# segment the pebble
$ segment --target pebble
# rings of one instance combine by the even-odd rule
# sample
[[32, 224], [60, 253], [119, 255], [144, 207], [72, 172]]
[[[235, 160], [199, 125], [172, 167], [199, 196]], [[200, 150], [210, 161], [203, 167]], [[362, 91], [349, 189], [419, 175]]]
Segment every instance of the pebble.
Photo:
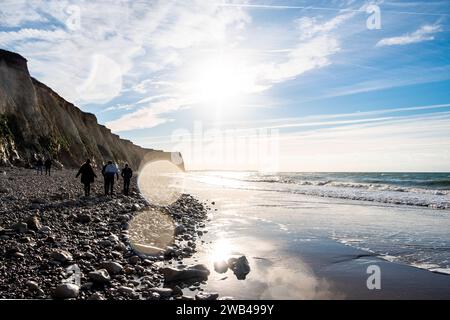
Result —
[[[94, 184], [91, 198], [80, 197], [83, 186], [73, 179], [73, 171], [66, 170], [58, 171], [51, 178], [31, 175], [28, 169], [8, 168], [15, 180], [2, 181], [10, 190], [8, 195], [2, 197], [0, 204], [0, 249], [0, 266], [7, 265], [7, 271], [0, 279], [0, 299], [19, 299], [33, 297], [66, 299], [70, 298], [83, 299], [137, 299], [141, 296], [150, 300], [165, 299], [183, 295], [181, 289], [172, 285], [171, 288], [160, 288], [161, 284], [165, 279], [161, 270], [166, 262], [182, 262], [182, 257], [195, 252], [196, 242], [199, 225], [207, 219], [205, 207], [188, 195], [184, 195], [174, 204], [163, 209], [172, 216], [177, 229], [190, 243], [177, 239], [171, 245], [173, 249], [170, 257], [158, 256], [141, 258], [129, 243], [130, 234], [126, 228], [131, 218], [150, 205], [136, 191], [126, 198], [117, 193], [114, 197], [97, 197], [97, 193], [101, 192], [101, 184]], [[81, 286], [71, 283], [60, 283], [69, 277], [66, 266], [77, 263], [80, 272]], [[207, 277], [209, 271], [202, 269], [191, 270], [187, 267], [189, 273]], [[127, 294], [127, 290], [118, 290], [119, 286], [131, 288], [135, 292]], [[177, 259], [173, 259], [174, 253], [178, 253]], [[65, 196], [57, 198], [63, 191]], [[30, 275], [35, 275], [34, 279], [29, 279]], [[182, 252], [183, 247], [189, 248]], [[152, 291], [148, 288], [158, 288]]]

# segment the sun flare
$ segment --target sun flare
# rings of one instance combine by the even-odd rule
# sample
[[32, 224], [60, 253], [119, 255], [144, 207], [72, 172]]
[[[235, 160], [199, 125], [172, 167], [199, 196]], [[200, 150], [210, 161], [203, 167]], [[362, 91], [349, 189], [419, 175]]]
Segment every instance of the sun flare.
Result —
[[243, 57], [228, 55], [218, 55], [218, 56], [207, 58], [194, 65], [189, 72], [190, 79], [188, 89], [195, 99], [201, 103], [210, 107], [226, 107], [228, 110], [241, 101], [244, 95], [251, 92], [254, 85], [254, 78], [251, 71], [248, 66], [244, 61]]

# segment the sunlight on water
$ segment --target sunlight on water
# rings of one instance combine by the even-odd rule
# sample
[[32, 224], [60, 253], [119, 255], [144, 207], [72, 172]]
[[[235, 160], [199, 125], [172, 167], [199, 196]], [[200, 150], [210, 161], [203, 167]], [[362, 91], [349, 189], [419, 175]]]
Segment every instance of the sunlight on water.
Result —
[[141, 167], [138, 179], [138, 186], [141, 193], [150, 203], [162, 206], [166, 206], [176, 202], [183, 192], [184, 188], [184, 180], [183, 171], [176, 165], [169, 161], [153, 161], [145, 164]]
[[211, 250], [211, 252], [210, 259], [212, 263], [224, 261], [228, 260], [232, 254], [232, 246], [231, 242], [227, 239], [222, 238], [215, 241]]
[[135, 250], [143, 254], [153, 255], [160, 254], [167, 246], [172, 244], [174, 240], [174, 222], [170, 216], [156, 209], [152, 209], [143, 212], [134, 217], [130, 223], [129, 228], [129, 239], [132, 246]]

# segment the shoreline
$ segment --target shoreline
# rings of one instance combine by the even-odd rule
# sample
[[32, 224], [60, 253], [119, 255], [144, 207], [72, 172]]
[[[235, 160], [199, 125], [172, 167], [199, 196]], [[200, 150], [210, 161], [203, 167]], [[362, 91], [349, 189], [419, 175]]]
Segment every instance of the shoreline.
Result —
[[[208, 227], [210, 231], [204, 238], [205, 244], [195, 256], [198, 262], [206, 264], [213, 271], [204, 290], [220, 292], [222, 296], [231, 296], [237, 299], [364, 299], [450, 299], [450, 276], [434, 272], [407, 264], [401, 251], [403, 247], [401, 242], [393, 247], [381, 247], [379, 241], [399, 230], [412, 234], [424, 227], [442, 225], [447, 221], [440, 210], [427, 209], [428, 215], [421, 208], [387, 205], [375, 205], [369, 202], [324, 198], [248, 188], [239, 184], [235, 188], [226, 181], [200, 179], [192, 181], [189, 186], [196, 198], [213, 200], [216, 204]], [[245, 280], [238, 280], [230, 270], [221, 274], [214, 271], [214, 260], [225, 260], [231, 256], [247, 256], [251, 270]], [[381, 273], [381, 290], [369, 290], [366, 284], [370, 274], [366, 268], [372, 265], [379, 265]], [[389, 261], [383, 258], [385, 253], [392, 248], [396, 250], [397, 261]], [[406, 236], [403, 243], [414, 245], [422, 242], [408, 242], [410, 238]], [[373, 244], [378, 245], [376, 253], [369, 251]], [[419, 218], [419, 225], [409, 224]], [[440, 226], [435, 232], [443, 230]], [[359, 239], [364, 242], [352, 242]], [[376, 234], [376, 239], [369, 238]]]
[[[150, 206], [136, 189], [136, 181], [132, 181], [131, 196], [127, 197], [117, 194], [113, 197], [102, 196], [102, 183], [98, 180], [93, 187], [93, 196], [89, 198], [79, 197], [83, 189], [78, 180], [73, 179], [74, 171], [58, 170], [53, 177], [37, 176], [33, 170], [13, 168], [0, 177], [1, 183], [0, 250], [0, 299], [58, 299], [62, 298], [99, 300], [108, 299], [161, 300], [296, 299], [450, 299], [450, 277], [401, 263], [387, 261], [381, 256], [346, 245], [330, 238], [294, 239], [285, 225], [263, 218], [229, 215], [230, 208], [240, 208], [235, 200], [227, 203], [212, 194], [205, 196], [200, 194], [184, 195], [176, 203], [166, 207]], [[138, 214], [152, 211], [164, 212], [173, 225], [174, 240], [160, 254], [149, 256], [137, 253], [130, 243], [130, 223]], [[250, 269], [240, 280], [232, 270], [217, 272], [214, 262], [246, 256]], [[81, 281], [76, 296], [70, 286], [57, 294], [55, 289], [70, 277], [67, 270], [76, 264], [81, 272]], [[366, 285], [369, 265], [378, 265], [381, 270], [381, 290], [369, 290]], [[225, 250], [221, 241], [228, 236], [234, 244]]]

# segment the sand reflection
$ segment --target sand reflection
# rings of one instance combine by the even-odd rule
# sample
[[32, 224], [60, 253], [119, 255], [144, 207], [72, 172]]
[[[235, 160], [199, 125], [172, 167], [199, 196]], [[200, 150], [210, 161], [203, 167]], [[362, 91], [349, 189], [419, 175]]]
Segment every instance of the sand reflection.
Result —
[[[344, 296], [334, 290], [332, 285], [324, 279], [317, 277], [311, 269], [297, 257], [285, 256], [276, 243], [265, 241], [257, 237], [226, 237], [226, 233], [222, 233], [211, 245], [205, 254], [206, 264], [210, 266], [213, 271], [208, 282], [208, 290], [215, 290], [226, 296], [231, 296], [241, 299], [342, 299]], [[230, 268], [224, 272], [215, 268], [219, 262], [226, 261], [231, 257], [237, 257], [245, 255], [248, 260], [251, 270], [245, 280], [238, 280]]]

